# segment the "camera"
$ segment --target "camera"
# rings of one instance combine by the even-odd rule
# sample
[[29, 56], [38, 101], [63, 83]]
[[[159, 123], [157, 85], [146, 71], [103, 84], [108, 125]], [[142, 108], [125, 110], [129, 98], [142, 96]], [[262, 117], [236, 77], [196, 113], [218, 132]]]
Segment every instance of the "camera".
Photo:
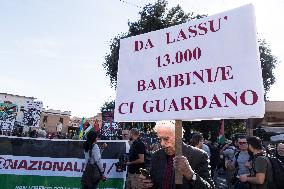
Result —
[[150, 173], [151, 172], [146, 169], [140, 168], [139, 170], [142, 175], [146, 177], [146, 179], [150, 179], [151, 178]]
[[125, 155], [120, 157], [118, 162], [116, 163], [115, 164], [116, 168], [116, 172], [121, 172], [126, 171], [126, 168], [127, 156]]

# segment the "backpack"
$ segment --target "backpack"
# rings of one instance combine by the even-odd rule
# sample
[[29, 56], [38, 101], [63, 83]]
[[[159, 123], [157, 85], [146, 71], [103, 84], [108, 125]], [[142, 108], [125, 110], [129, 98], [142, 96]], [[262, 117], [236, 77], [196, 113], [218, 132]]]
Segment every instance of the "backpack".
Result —
[[[239, 167], [238, 162], [238, 158], [239, 156], [241, 151], [237, 151], [237, 149], [234, 156], [235, 160], [235, 165], [234, 165], [237, 171], [238, 171]], [[253, 157], [250, 153], [248, 153], [249, 155], [249, 160], [247, 161], [252, 161]]]
[[269, 183], [269, 184], [273, 185], [268, 188], [272, 189], [284, 189], [284, 164], [275, 156], [271, 155], [267, 155], [268, 158], [271, 164], [272, 168], [273, 181]]
[[96, 186], [96, 185], [100, 180], [102, 175], [98, 166], [96, 163], [92, 164], [91, 165], [90, 160], [92, 156], [92, 148], [89, 152], [89, 158], [85, 169], [82, 176], [81, 180], [81, 184], [84, 186], [93, 187], [91, 186]]
[[[234, 159], [235, 159], [234, 164], [234, 170], [233, 177], [231, 181], [232, 184], [236, 184], [237, 183], [239, 179], [237, 177], [239, 168], [238, 159], [241, 151], [239, 151], [236, 149], [235, 148], [235, 152]], [[250, 153], [249, 155], [249, 157], [248, 161], [251, 161], [253, 157]]]

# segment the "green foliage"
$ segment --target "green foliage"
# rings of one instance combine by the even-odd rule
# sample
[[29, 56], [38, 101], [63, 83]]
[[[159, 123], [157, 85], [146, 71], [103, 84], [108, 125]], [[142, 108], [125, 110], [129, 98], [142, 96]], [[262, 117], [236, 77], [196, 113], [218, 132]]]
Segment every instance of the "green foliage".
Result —
[[220, 121], [214, 120], [204, 120], [202, 121], [196, 121], [192, 122], [188, 121], [183, 121], [184, 137], [183, 137], [187, 143], [188, 142], [189, 142], [192, 133], [195, 132], [199, 132], [203, 133], [204, 138], [208, 139], [217, 138], [218, 136], [219, 131]]
[[139, 20], [135, 22], [130, 22], [128, 23], [129, 27], [129, 32], [131, 36], [137, 35], [157, 30], [169, 27], [175, 25], [183, 23], [193, 19], [203, 17], [200, 15], [196, 15], [196, 17], [193, 13], [189, 14], [185, 14], [185, 13], [179, 5], [170, 9], [171, 10], [167, 10], [167, 1], [158, 1], [157, 3], [153, 5], [149, 4], [150, 5], [145, 6], [141, 12], [139, 12], [140, 16], [140, 20]]
[[100, 111], [102, 112], [108, 110], [114, 110], [115, 108], [115, 101], [113, 100], [114, 101], [105, 102], [101, 108]]
[[232, 119], [230, 120], [225, 120], [224, 124], [225, 130], [225, 137], [227, 138], [231, 138], [232, 135], [236, 133], [244, 133], [246, 132], [245, 121], [245, 120]]
[[[219, 132], [221, 124], [221, 120], [204, 120], [202, 121], [194, 121], [196, 122], [183, 121], [184, 137], [184, 138], [187, 143], [190, 139], [193, 132], [201, 132], [206, 139], [217, 139]], [[225, 137], [227, 138], [231, 138], [231, 136], [235, 133], [244, 133], [245, 131], [245, 125], [244, 120], [239, 120], [234, 119], [230, 120], [226, 120], [224, 121], [225, 133]]]
[[275, 77], [273, 71], [276, 66], [277, 62], [277, 58], [271, 54], [271, 51], [268, 44], [267, 44], [265, 40], [259, 40], [259, 48], [261, 65], [262, 71], [263, 82], [265, 93], [265, 97], [270, 88], [275, 82]]
[[105, 61], [103, 64], [104, 69], [106, 70], [106, 74], [110, 79], [111, 86], [116, 88], [117, 78], [118, 65], [119, 53], [119, 47], [120, 49], [119, 40], [123, 38], [123, 37], [127, 37], [127, 34], [123, 34], [119, 35], [113, 39], [110, 45], [110, 53], [105, 56]]

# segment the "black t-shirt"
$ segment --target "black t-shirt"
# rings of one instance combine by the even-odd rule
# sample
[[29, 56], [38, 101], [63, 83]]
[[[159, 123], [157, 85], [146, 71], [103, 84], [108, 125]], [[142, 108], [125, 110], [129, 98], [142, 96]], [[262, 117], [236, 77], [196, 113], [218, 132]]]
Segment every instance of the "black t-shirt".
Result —
[[[139, 158], [138, 154], [144, 154], [144, 159], [146, 155], [146, 151], [144, 143], [138, 137], [138, 139], [134, 141], [130, 148], [129, 155], [129, 161], [131, 162], [137, 160]], [[140, 163], [142, 164], [133, 164], [129, 165], [128, 169], [129, 173], [134, 174], [134, 173], [138, 173], [139, 175], [139, 168], [145, 168], [145, 163]]]
[[273, 179], [273, 173], [271, 164], [267, 156], [266, 158], [263, 153], [261, 153], [259, 154], [254, 155], [254, 158], [252, 163], [251, 176], [254, 177], [256, 176], [256, 173], [264, 173], [265, 175], [265, 180], [263, 184], [251, 184], [251, 188], [254, 189], [268, 189], [269, 187], [269, 181], [271, 182]]

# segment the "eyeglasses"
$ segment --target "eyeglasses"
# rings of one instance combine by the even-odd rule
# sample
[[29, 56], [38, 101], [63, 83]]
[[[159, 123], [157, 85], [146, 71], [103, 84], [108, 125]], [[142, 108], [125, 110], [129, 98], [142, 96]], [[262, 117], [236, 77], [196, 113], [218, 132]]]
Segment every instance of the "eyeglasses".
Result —
[[239, 142], [240, 146], [241, 145], [247, 144], [247, 142]]

